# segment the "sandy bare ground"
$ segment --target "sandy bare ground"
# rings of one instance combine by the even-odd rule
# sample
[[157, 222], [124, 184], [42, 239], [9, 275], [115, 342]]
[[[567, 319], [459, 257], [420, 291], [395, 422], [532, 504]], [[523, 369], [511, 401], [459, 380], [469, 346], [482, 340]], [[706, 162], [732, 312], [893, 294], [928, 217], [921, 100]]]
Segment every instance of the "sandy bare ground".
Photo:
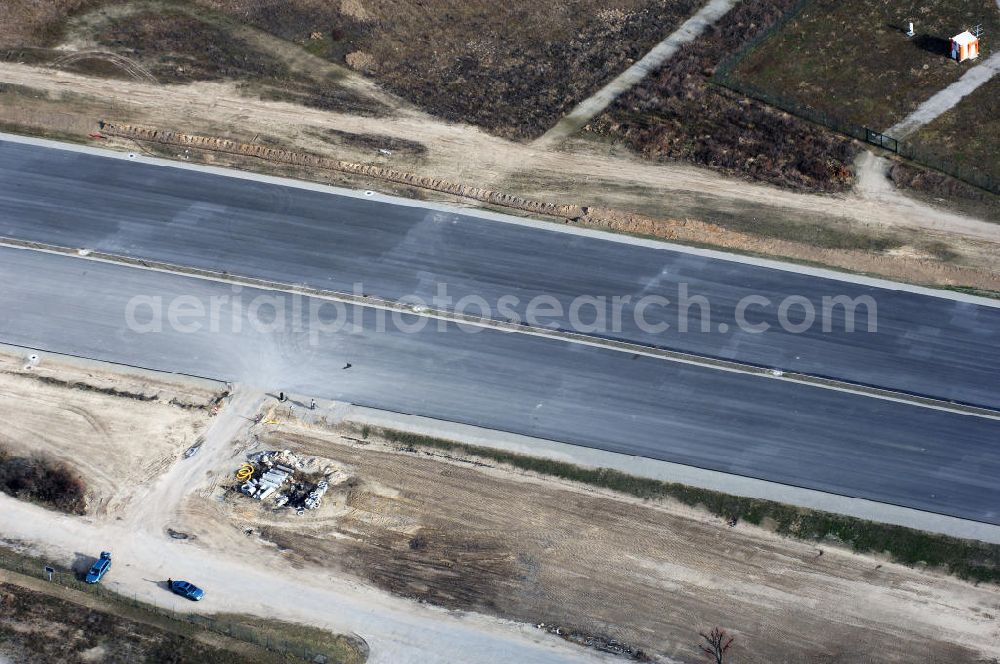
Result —
[[[33, 368], [20, 356], [0, 354], [0, 412], [4, 412], [4, 425], [0, 433], [0, 444], [16, 454], [42, 453], [65, 462], [81, 475], [88, 487], [87, 510], [89, 514], [106, 515], [117, 513], [130, 503], [137, 489], [169, 468], [186, 449], [197, 442], [208, 424], [213, 401], [219, 394], [208, 389], [144, 376], [111, 375], [99, 370], [58, 364], [47, 358]], [[130, 396], [114, 396], [101, 391], [110, 387]]]
[[185, 504], [183, 518], [207, 547], [250, 537], [278, 546], [304, 569], [322, 569], [355, 577], [399, 594], [452, 608], [472, 610], [528, 622], [554, 624], [582, 633], [610, 637], [682, 661], [696, 661], [697, 631], [719, 624], [738, 636], [737, 662], [865, 661], [870, 662], [967, 662], [1000, 655], [1000, 594], [995, 587], [979, 586], [829, 547], [789, 540], [752, 526], [732, 528], [700, 512], [667, 503], [646, 503], [568, 483], [455, 459], [401, 451], [373, 437], [361, 440], [355, 428], [312, 427], [285, 421], [263, 429], [256, 449], [289, 449], [337, 468], [341, 477], [320, 510], [300, 516], [272, 511], [220, 486], [210, 501], [200, 497]]
[[[19, 451], [52, 453], [76, 468], [90, 485], [101, 507], [80, 518], [63, 515], [0, 494], [0, 539], [70, 565], [80, 555], [111, 549], [117, 562], [105, 583], [113, 589], [162, 606], [216, 613], [247, 613], [315, 625], [338, 633], [360, 633], [371, 645], [371, 661], [391, 663], [502, 662], [550, 663], [603, 660], [529, 626], [503, 622], [491, 617], [448, 612], [392, 596], [369, 585], [331, 575], [328, 570], [296, 569], [273, 547], [250, 541], [235, 528], [224, 526], [213, 536], [200, 537], [190, 516], [179, 508], [185, 501], [206, 500], [229, 475], [229, 469], [255, 437], [254, 419], [266, 396], [237, 389], [223, 401], [216, 415], [167, 403], [168, 399], [211, 400], [216, 393], [148, 375], [122, 376], [94, 363], [61, 364], [46, 356], [26, 377], [22, 358], [6, 355], [0, 369], [0, 400], [7, 424], [1, 441]], [[197, 606], [175, 597], [160, 587], [167, 577], [194, 579], [208, 591], [209, 597]], [[155, 402], [93, 391], [110, 387], [158, 397]], [[197, 439], [201, 451], [184, 460], [181, 451]], [[59, 383], [40, 383], [37, 375], [47, 376]], [[95, 389], [79, 388], [78, 381]], [[195, 428], [184, 418], [195, 418]]]
[[[923, 283], [961, 283], [986, 287], [996, 278], [1000, 225], [933, 208], [902, 196], [808, 195], [733, 179], [688, 165], [650, 163], [620, 148], [572, 138], [557, 149], [525, 145], [487, 135], [473, 127], [444, 123], [398, 104], [392, 117], [369, 118], [246, 97], [232, 83], [202, 83], [162, 87], [137, 81], [105, 80], [11, 63], [1, 63], [0, 80], [47, 93], [48, 99], [0, 94], [0, 119], [11, 124], [47, 129], [82, 136], [94, 130], [98, 119], [116, 119], [136, 124], [245, 139], [259, 134], [288, 147], [348, 160], [386, 164], [396, 168], [563, 203], [604, 206], [642, 213], [659, 219], [692, 220], [683, 227], [662, 234], [658, 228], [633, 230], [642, 233], [829, 264], [837, 267]], [[774, 239], [698, 223], [717, 214], [739, 216], [753, 229], [754, 220], [780, 220], [809, 228], [836, 228], [864, 236], [889, 233], [900, 235], [912, 251], [894, 254], [810, 247], [808, 243]], [[425, 155], [379, 154], [376, 150], [342, 145], [334, 147], [317, 138], [317, 133], [331, 129], [417, 141], [427, 148]], [[946, 247], [953, 258], [943, 262], [928, 253], [927, 246]]]
[[[102, 510], [72, 518], [0, 495], [0, 537], [66, 563], [80, 553], [112, 549], [118, 562], [107, 582], [113, 588], [158, 604], [210, 612], [247, 612], [301, 622], [365, 637], [375, 662], [567, 662], [605, 659], [531, 626], [542, 621], [582, 633], [617, 638], [671, 661], [697, 661], [697, 631], [721, 624], [737, 635], [740, 662], [862, 661], [893, 662], [953, 662], [1000, 656], [1000, 594], [994, 586], [974, 586], [944, 575], [906, 568], [875, 558], [777, 537], [765, 529], [741, 526], [732, 529], [701, 512], [665, 502], [647, 503], [555, 480], [449, 458], [411, 454], [375, 440], [359, 440], [355, 429], [305, 424], [286, 418], [266, 396], [235, 389], [212, 418], [199, 414], [201, 450], [188, 460], [177, 454], [189, 441], [156, 442], [166, 416], [154, 409], [185, 415], [193, 411], [160, 402], [168, 395], [213, 395], [144, 375], [122, 377], [86, 363], [63, 366], [45, 359], [32, 371], [62, 382], [45, 385], [45, 399], [36, 399], [38, 379], [22, 375], [21, 359], [10, 357], [0, 373], [0, 391], [12, 391], [16, 401], [5, 413], [33, 403], [31, 423], [5, 431], [5, 444], [60, 454], [96, 484], [117, 490]], [[344, 471], [320, 510], [300, 516], [272, 514], [228, 489], [247, 450], [296, 449]], [[104, 430], [133, 435], [85, 444], [64, 441], [77, 411], [64, 412], [79, 403]], [[208, 600], [193, 606], [164, 593], [158, 584], [168, 576], [192, 579], [208, 589]], [[156, 403], [68, 386], [79, 379], [95, 386], [162, 396]], [[107, 479], [90, 470], [91, 445], [112, 445], [105, 469], [117, 473]], [[154, 473], [146, 472], [151, 449], [162, 452]], [[54, 439], [38, 443], [39, 430], [69, 447], [56, 451]]]

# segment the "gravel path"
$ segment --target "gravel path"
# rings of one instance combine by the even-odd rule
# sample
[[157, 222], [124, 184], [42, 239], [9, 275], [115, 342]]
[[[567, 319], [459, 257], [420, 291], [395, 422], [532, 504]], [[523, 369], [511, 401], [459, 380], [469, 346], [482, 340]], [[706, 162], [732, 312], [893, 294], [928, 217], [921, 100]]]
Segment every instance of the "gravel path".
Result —
[[710, 25], [717, 21], [735, 5], [736, 0], [710, 0], [704, 7], [692, 16], [675, 31], [658, 44], [643, 57], [594, 94], [581, 102], [551, 129], [534, 142], [538, 146], [551, 146], [574, 133], [603, 111], [623, 93], [630, 89], [672, 57], [681, 47], [697, 38]]
[[925, 101], [913, 112], [885, 132], [894, 138], [903, 139], [918, 129], [928, 124], [955, 106], [965, 97], [990, 80], [1000, 71], [1000, 51], [979, 64], [971, 68], [960, 78]]

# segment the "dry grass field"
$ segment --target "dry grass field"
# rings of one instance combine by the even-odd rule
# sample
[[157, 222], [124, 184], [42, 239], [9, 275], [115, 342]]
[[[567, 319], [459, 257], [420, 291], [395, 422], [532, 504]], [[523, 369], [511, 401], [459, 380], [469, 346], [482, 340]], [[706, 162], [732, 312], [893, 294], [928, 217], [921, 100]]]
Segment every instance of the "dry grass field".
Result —
[[370, 75], [393, 92], [433, 114], [450, 121], [471, 123], [494, 133], [513, 138], [529, 138], [543, 133], [566, 111], [641, 56], [700, 6], [699, 0], [563, 0], [535, 3], [506, 3], [487, 0], [435, 0], [429, 3], [412, 0], [343, 0], [339, 3], [302, 0], [278, 3], [249, 0], [202, 0], [205, 4], [289, 40], [303, 43], [310, 51]]
[[[195, 0], [195, 5], [305, 47], [305, 51], [364, 73], [405, 99], [446, 120], [468, 122], [505, 137], [526, 138], [541, 134], [571, 107], [644, 54], [699, 7], [699, 0], [563, 0], [539, 3], [499, 3], [486, 0], [384, 0], [376, 3], [368, 0], [291, 0], [279, 3], [260, 0]], [[263, 54], [208, 25], [192, 23], [192, 18], [169, 8], [191, 8], [185, 4], [158, 2], [150, 15], [119, 20], [97, 37], [102, 44], [148, 58], [150, 49], [159, 49], [167, 59], [160, 71], [180, 80], [201, 80], [211, 73], [240, 77], [246, 74], [269, 77], [286, 74]], [[67, 34], [67, 21], [99, 7], [113, 13], [129, 3], [95, 0], [17, 0], [0, 8], [0, 23], [7, 24], [0, 38], [0, 48], [51, 47]]]
[[1000, 123], [1000, 76], [994, 78], [963, 99], [952, 109], [918, 131], [908, 140], [938, 154], [945, 155], [963, 165], [981, 172], [996, 181], [1000, 182]]
[[620, 99], [589, 128], [593, 132], [627, 144], [632, 149], [653, 160], [681, 159], [731, 174], [799, 190], [831, 192], [846, 190], [853, 182], [852, 162], [857, 149], [851, 142], [829, 130], [774, 109], [762, 103], [738, 95], [711, 83], [712, 74], [719, 63], [774, 23], [794, 5], [794, 0], [744, 0], [703, 36]]
[[[995, 0], [960, 0], [932, 3], [914, 0], [815, 0], [739, 65], [737, 77], [770, 94], [802, 104], [836, 118], [882, 130], [895, 124], [936, 92], [958, 79], [974, 62], [959, 64], [948, 58], [948, 38], [979, 23], [985, 29], [981, 58], [990, 57], [1000, 36], [1000, 17]], [[910, 40], [904, 35], [908, 21], [913, 21], [917, 36]]]

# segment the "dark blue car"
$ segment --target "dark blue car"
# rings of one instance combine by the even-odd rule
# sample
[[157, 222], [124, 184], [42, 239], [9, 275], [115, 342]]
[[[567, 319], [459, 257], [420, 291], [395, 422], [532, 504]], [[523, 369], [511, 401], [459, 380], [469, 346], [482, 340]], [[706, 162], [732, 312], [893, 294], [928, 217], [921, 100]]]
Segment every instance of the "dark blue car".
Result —
[[172, 592], [193, 601], [199, 601], [203, 599], [204, 595], [204, 591], [188, 581], [170, 581], [170, 588]]
[[89, 584], [98, 584], [110, 568], [111, 564], [111, 552], [102, 552], [99, 559], [92, 565], [85, 578], [85, 582]]

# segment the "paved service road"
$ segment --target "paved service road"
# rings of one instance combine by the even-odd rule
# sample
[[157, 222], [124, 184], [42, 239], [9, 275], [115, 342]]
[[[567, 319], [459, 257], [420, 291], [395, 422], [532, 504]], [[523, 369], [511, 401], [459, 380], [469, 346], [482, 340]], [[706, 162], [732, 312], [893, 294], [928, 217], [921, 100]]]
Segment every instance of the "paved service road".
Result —
[[[520, 299], [512, 311], [523, 318], [526, 303], [538, 294], [552, 294], [567, 313], [574, 296], [631, 296], [633, 302], [623, 308], [621, 331], [607, 330], [606, 336], [679, 350], [1000, 409], [1000, 308], [824, 278], [660, 248], [652, 248], [475, 217], [61, 150], [0, 141], [0, 235], [107, 252], [346, 292], [360, 281], [364, 293], [394, 299], [413, 294], [429, 300], [443, 282], [454, 300], [471, 295], [482, 296], [498, 317], [497, 304], [504, 294]], [[804, 296], [821, 315], [823, 297], [870, 295], [877, 304], [877, 333], [866, 332], [867, 309], [859, 307], [856, 333], [844, 333], [843, 308], [835, 308], [830, 332], [824, 332], [820, 320], [800, 335], [782, 331], [778, 321], [778, 305], [789, 295]], [[705, 296], [710, 304], [709, 332], [700, 330], [701, 307], [691, 306], [689, 332], [679, 333], [679, 286], [686, 282], [690, 297]], [[763, 334], [741, 331], [734, 316], [737, 303], [749, 294], [767, 297], [771, 305], [749, 307], [746, 320], [772, 326]], [[671, 305], [651, 304], [643, 314], [650, 323], [670, 323], [667, 332], [643, 332], [635, 322], [634, 305], [644, 294], [669, 298]], [[579, 316], [585, 324], [593, 321], [593, 310], [583, 306]], [[798, 323], [802, 311], [792, 306], [788, 319]], [[566, 315], [548, 320], [567, 328]]]
[[[241, 382], [273, 392], [284, 390], [702, 467], [992, 523], [1000, 525], [1000, 421], [947, 412], [774, 379], [649, 358], [538, 337], [487, 330], [467, 334], [448, 322], [440, 332], [435, 321], [418, 332], [377, 331], [376, 309], [360, 309], [361, 327], [310, 337], [310, 329], [293, 326], [291, 295], [264, 293], [272, 302], [258, 311], [258, 318], [275, 329], [254, 328], [246, 319], [258, 291], [210, 281], [39, 252], [0, 248], [0, 341], [164, 371], [176, 371]], [[178, 296], [187, 296], [174, 310], [180, 324], [193, 327], [187, 334], [165, 324], [162, 332], [141, 332], [126, 325], [126, 304], [134, 295], [145, 298], [135, 312], [135, 323], [153, 326], [153, 298], [160, 297], [164, 312]], [[216, 310], [215, 332], [206, 320], [190, 314], [200, 304], [207, 311]], [[288, 316], [282, 326], [273, 322], [279, 301]], [[301, 298], [301, 311], [309, 312], [319, 301]], [[324, 321], [330, 323], [333, 305], [327, 301]], [[404, 317], [403, 323], [419, 324], [427, 318]], [[239, 315], [231, 298], [240, 297]], [[234, 334], [234, 318], [243, 331]]]

